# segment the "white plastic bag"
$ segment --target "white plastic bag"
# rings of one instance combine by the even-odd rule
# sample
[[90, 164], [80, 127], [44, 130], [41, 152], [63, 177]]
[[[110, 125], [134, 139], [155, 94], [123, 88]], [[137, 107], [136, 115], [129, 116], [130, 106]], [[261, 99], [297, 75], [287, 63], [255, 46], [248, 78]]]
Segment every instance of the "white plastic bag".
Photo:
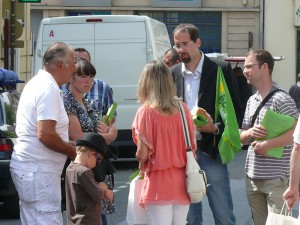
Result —
[[267, 222], [266, 220], [266, 225], [300, 225], [300, 220], [293, 217], [292, 218], [291, 211], [287, 211], [287, 206], [285, 201], [284, 204], [280, 214], [279, 214], [272, 212], [269, 211], [268, 213]]
[[147, 221], [145, 209], [140, 206], [139, 204], [141, 191], [143, 183], [143, 180], [138, 176], [131, 181], [130, 186], [128, 198], [128, 202], [126, 220], [128, 224], [129, 225], [147, 225]]

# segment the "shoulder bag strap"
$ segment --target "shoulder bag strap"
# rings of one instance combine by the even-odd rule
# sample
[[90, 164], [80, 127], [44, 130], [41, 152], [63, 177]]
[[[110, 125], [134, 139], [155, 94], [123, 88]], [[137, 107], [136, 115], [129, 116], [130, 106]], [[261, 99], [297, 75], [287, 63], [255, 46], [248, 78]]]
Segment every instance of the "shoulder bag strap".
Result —
[[273, 95], [275, 93], [279, 91], [281, 91], [285, 92], [284, 90], [280, 89], [276, 89], [274, 90], [267, 95], [260, 104], [256, 110], [251, 120], [251, 127], [253, 127], [256, 119], [258, 115], [259, 112], [265, 104]]
[[178, 102], [180, 114], [181, 114], [182, 121], [183, 127], [183, 132], [185, 140], [187, 152], [190, 149], [191, 145], [190, 137], [189, 133], [188, 128], [186, 117], [182, 104], [179, 102]]

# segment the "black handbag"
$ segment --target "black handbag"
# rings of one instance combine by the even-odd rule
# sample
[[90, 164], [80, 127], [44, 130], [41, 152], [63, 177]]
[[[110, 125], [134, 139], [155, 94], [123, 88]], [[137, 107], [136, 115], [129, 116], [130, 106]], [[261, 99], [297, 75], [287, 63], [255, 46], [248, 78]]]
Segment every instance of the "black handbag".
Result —
[[98, 182], [103, 182], [105, 179], [106, 175], [111, 175], [116, 172], [116, 169], [112, 162], [108, 159], [106, 158], [102, 160], [97, 162], [96, 166], [92, 169], [92, 171], [95, 177], [95, 181]]
[[116, 169], [115, 167], [110, 159], [111, 158], [112, 158], [116, 160], [118, 157], [118, 151], [114, 146], [108, 145], [103, 153], [104, 159], [100, 161], [100, 159], [97, 163], [96, 166], [92, 169], [96, 182], [103, 182], [105, 179], [106, 175], [111, 175], [114, 173], [116, 173]]

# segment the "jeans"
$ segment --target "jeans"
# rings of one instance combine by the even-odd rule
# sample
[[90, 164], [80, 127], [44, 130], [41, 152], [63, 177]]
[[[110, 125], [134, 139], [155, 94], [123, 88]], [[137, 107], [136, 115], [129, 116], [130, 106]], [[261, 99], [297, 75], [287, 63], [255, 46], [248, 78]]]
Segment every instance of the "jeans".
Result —
[[107, 225], [107, 218], [106, 214], [101, 214], [102, 221], [102, 225]]
[[[215, 223], [215, 225], [235, 225], [236, 221], [235, 217], [233, 213], [233, 206], [231, 193], [230, 186], [229, 175], [227, 165], [222, 163], [220, 156], [218, 155], [217, 159], [210, 158], [210, 156], [203, 152], [198, 147], [197, 154], [197, 160], [201, 168], [206, 172], [207, 180], [210, 185], [207, 190], [207, 195], [210, 208], [211, 208]], [[198, 203], [194, 203], [190, 205], [188, 214], [187, 221], [189, 225], [203, 225], [202, 208], [202, 202]]]

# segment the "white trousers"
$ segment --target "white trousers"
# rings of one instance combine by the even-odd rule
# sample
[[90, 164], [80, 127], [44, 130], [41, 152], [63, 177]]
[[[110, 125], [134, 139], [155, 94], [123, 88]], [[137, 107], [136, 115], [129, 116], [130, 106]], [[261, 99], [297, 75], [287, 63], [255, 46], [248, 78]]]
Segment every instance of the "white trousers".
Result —
[[185, 225], [186, 223], [187, 214], [189, 209], [189, 205], [180, 205], [176, 204], [168, 205], [162, 205], [146, 204], [145, 206], [148, 224], [149, 225]]
[[29, 172], [15, 169], [11, 167], [10, 171], [11, 171], [12, 178], [18, 193], [20, 201], [20, 216], [22, 225], [63, 225], [61, 209], [61, 187], [60, 185], [61, 179], [59, 175], [51, 173], [46, 173], [39, 170], [36, 172]]

